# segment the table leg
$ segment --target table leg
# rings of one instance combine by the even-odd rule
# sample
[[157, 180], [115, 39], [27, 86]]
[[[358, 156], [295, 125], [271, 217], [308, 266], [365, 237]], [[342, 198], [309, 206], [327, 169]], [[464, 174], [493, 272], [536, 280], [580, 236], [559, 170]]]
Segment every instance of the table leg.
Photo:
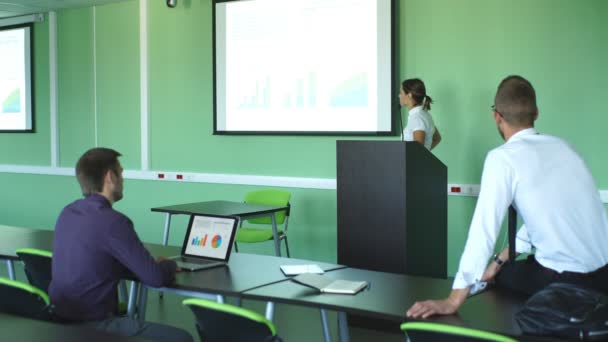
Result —
[[139, 283], [136, 281], [132, 281], [131, 283], [129, 295], [128, 305], [127, 312], [127, 316], [132, 318], [135, 317], [136, 303], [137, 305], [136, 299], [137, 301]]
[[331, 336], [327, 317], [327, 313], [325, 309], [320, 309], [322, 327], [324, 339], [325, 342], [331, 342]]
[[163, 245], [166, 246], [167, 246], [168, 242], [170, 227], [172, 213], [167, 213], [166, 216], [164, 231], [163, 236]]
[[[170, 213], [166, 213], [165, 225], [163, 235], [163, 245], [166, 246], [168, 245], [168, 241], [170, 229], [171, 218], [172, 214]], [[163, 292], [159, 292], [159, 298], [163, 298]]]
[[8, 275], [10, 280], [16, 280], [15, 272], [14, 268], [13, 261], [9, 259], [6, 260]]
[[266, 320], [267, 318], [270, 322], [271, 321], [273, 320], [274, 312], [274, 303], [272, 302], [267, 302], [266, 307], [265, 314]]
[[340, 342], [348, 342], [350, 341], [349, 334], [347, 315], [345, 312], [338, 312], [338, 318], [339, 338]]
[[275, 251], [275, 255], [280, 257], [281, 255], [280, 244], [280, 240], [278, 234], [278, 230], [276, 222], [275, 213], [272, 213], [271, 216], [272, 229], [274, 241]]
[[138, 317], [139, 321], [145, 321], [146, 316], [147, 298], [148, 289], [145, 285], [141, 284], [140, 287], [138, 303]]
[[128, 298], [129, 298], [127, 289], [126, 280], [122, 279], [124, 280], [120, 280], [119, 285], [119, 297], [121, 302], [125, 302], [128, 303]]

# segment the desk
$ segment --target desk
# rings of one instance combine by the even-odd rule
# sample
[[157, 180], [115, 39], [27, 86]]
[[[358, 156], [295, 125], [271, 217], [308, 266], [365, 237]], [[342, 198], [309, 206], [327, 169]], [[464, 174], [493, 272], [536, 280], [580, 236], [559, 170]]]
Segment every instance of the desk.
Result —
[[[240, 298], [243, 292], [289, 279], [280, 270], [280, 265], [317, 264], [326, 272], [338, 269], [344, 268], [345, 266], [328, 263], [272, 256], [241, 253], [232, 253], [227, 267], [219, 267], [191, 272], [177, 272], [175, 282], [169, 287], [154, 289], [163, 292], [170, 292], [182, 295], [200, 297], [200, 293], [213, 294], [224, 296], [232, 296]], [[181, 248], [150, 244], [146, 244], [146, 248], [155, 256], [172, 256], [180, 254]], [[140, 319], [145, 319], [145, 308], [147, 292], [143, 286], [139, 297]], [[265, 316], [272, 317], [273, 306], [269, 305]], [[222, 302], [222, 298], [214, 298]], [[208, 294], [202, 297], [209, 297]]]
[[7, 266], [9, 278], [15, 281], [15, 274], [13, 261], [20, 259], [19, 258], [16, 253], [16, 249], [28, 247], [50, 250], [52, 250], [53, 232], [51, 231], [26, 228], [7, 226], [0, 225], [0, 259], [5, 260]]
[[80, 342], [84, 341], [91, 342], [105, 342], [109, 341], [124, 342], [141, 342], [150, 341], [137, 337], [129, 337], [101, 332], [88, 328], [69, 325], [64, 325], [24, 318], [3, 313], [0, 313], [0, 331], [2, 331], [2, 338], [7, 341], [36, 342], [42, 341], [65, 342]]
[[[277, 283], [243, 292], [243, 298], [262, 300], [270, 300], [287, 304], [307, 306], [317, 308], [338, 311], [338, 321], [341, 341], [349, 341], [346, 313], [350, 313], [394, 321], [396, 325], [406, 321], [405, 312], [417, 300], [444, 298], [451, 291], [452, 282], [448, 280], [419, 277], [349, 268], [326, 272], [327, 277], [354, 281], [363, 280], [370, 282], [370, 287], [355, 295], [321, 294], [315, 290], [290, 281]], [[514, 320], [514, 314], [524, 303], [524, 297], [495, 290], [491, 290], [468, 299], [456, 315], [433, 317], [425, 321], [461, 326], [514, 336], [523, 341], [544, 341], [538, 338], [522, 338], [521, 331]]]
[[[325, 271], [329, 271], [344, 268], [345, 266], [328, 263], [272, 256], [242, 253], [232, 253], [227, 267], [219, 267], [191, 272], [180, 272], [176, 274], [176, 282], [169, 288], [163, 288], [163, 290], [178, 290], [215, 293], [230, 296], [238, 296], [248, 290], [289, 279], [280, 270], [280, 265], [317, 264]], [[174, 256], [180, 254], [182, 248], [150, 244], [145, 244], [146, 248], [155, 256]]]
[[177, 214], [183, 214], [192, 215], [192, 214], [228, 216], [237, 216], [241, 221], [243, 220], [266, 216], [270, 216], [272, 225], [272, 229], [274, 241], [275, 254], [281, 257], [280, 246], [274, 212], [275, 213], [289, 208], [286, 206], [279, 207], [254, 204], [249, 204], [241, 202], [221, 201], [208, 201], [206, 202], [199, 202], [168, 206], [152, 208], [151, 211], [158, 212], [162, 212], [166, 213], [166, 217], [163, 238], [163, 245], [167, 246], [170, 228], [171, 216]]

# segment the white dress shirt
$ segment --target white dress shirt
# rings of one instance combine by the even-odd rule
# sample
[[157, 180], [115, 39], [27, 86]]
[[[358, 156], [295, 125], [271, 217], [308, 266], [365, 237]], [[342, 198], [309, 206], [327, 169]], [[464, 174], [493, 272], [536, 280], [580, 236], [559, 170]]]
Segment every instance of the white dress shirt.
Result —
[[424, 110], [422, 106], [418, 106], [409, 110], [407, 124], [403, 131], [403, 136], [405, 141], [414, 141], [413, 134], [416, 131], [425, 131], [425, 137], [424, 146], [430, 150], [432, 145], [432, 139], [435, 132], [435, 125], [430, 113]]
[[533, 127], [518, 132], [503, 145], [489, 152], [485, 160], [479, 196], [465, 247], [453, 285], [454, 290], [465, 288], [480, 280], [491, 256], [508, 207], [512, 202], [525, 223], [517, 234], [516, 251], [522, 253], [536, 249], [535, 258], [543, 266], [559, 272], [565, 271], [587, 273], [608, 264], [608, 219], [596, 185], [586, 164], [570, 145], [560, 138], [539, 134]]

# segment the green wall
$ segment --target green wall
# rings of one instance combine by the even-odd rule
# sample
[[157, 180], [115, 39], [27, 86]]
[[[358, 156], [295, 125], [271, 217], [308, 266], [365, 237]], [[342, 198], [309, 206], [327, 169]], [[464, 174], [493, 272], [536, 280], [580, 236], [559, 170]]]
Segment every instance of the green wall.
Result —
[[[607, 92], [608, 28], [602, 20], [608, 12], [608, 2], [603, 0], [457, 0], [397, 0], [398, 78], [422, 77], [435, 101], [433, 115], [445, 141], [433, 152], [448, 165], [450, 183], [479, 183], [482, 163], [487, 151], [501, 143], [489, 111], [497, 84], [507, 74], [521, 74], [530, 79], [537, 89], [540, 112], [538, 127], [542, 132], [562, 136], [570, 141], [588, 162], [600, 188], [608, 188], [608, 162], [604, 155], [601, 137], [608, 121], [603, 97]], [[335, 178], [335, 137], [213, 136], [211, 0], [182, 1], [176, 9], [168, 9], [162, 1], [149, 2], [149, 57], [150, 169], [155, 170], [254, 175]], [[59, 160], [62, 167], [72, 167], [81, 153], [98, 143], [122, 151], [125, 169], [140, 169], [139, 1], [128, 1], [91, 8], [65, 10], [58, 13], [58, 66]], [[74, 177], [0, 173], [0, 224], [51, 229], [61, 207], [80, 196]], [[131, 217], [141, 238], [149, 242], [161, 241], [164, 217], [148, 209], [155, 206], [215, 199], [241, 200], [246, 192], [260, 187], [235, 185], [203, 184], [126, 180], [125, 198], [115, 206]], [[330, 261], [336, 260], [336, 196], [333, 190], [289, 189], [293, 194], [290, 242], [293, 257]], [[0, 134], [0, 164], [50, 165], [48, 22], [35, 24], [35, 46], [36, 134]], [[475, 204], [476, 198], [449, 197], [449, 273], [455, 273]], [[179, 245], [185, 224], [185, 216], [173, 220], [171, 242]], [[271, 243], [241, 247], [245, 251], [273, 254]]]

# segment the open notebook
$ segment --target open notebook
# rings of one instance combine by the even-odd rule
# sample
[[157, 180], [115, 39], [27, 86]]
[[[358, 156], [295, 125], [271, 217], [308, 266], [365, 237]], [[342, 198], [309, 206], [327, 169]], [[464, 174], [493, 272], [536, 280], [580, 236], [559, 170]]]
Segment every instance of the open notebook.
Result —
[[318, 265], [314, 264], [309, 264], [305, 265], [281, 265], [280, 268], [283, 273], [287, 276], [303, 274], [304, 273], [309, 273], [322, 274], [325, 272]]
[[292, 280], [303, 285], [317, 289], [322, 293], [347, 294], [355, 294], [367, 287], [368, 283], [365, 281], [356, 281], [338, 280], [327, 278], [326, 276], [309, 273], [304, 273], [292, 278]]

